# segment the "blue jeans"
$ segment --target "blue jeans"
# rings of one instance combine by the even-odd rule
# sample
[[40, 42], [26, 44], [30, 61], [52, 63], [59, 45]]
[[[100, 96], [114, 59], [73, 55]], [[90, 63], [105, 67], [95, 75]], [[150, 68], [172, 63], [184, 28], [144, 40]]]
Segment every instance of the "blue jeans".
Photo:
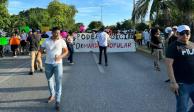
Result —
[[194, 102], [194, 84], [179, 84], [179, 96], [176, 95], [177, 104], [176, 107], [176, 109], [177, 107], [176, 112], [194, 112], [194, 105], [192, 105], [192, 107], [188, 110], [189, 97], [190, 98], [191, 98], [193, 104]]
[[[62, 79], [63, 71], [63, 67], [62, 63], [58, 64], [45, 64], [45, 71], [46, 77], [48, 81], [49, 91], [51, 96], [55, 96], [56, 97], [56, 101], [59, 102], [60, 102], [62, 91]], [[53, 78], [53, 74], [55, 76]], [[55, 80], [54, 82], [54, 78], [55, 77]]]

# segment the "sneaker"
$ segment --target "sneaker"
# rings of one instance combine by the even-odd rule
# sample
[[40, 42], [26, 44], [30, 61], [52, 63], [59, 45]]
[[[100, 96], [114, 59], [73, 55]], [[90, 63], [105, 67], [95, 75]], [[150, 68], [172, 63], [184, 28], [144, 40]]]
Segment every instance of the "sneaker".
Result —
[[56, 110], [56, 111], [60, 111], [60, 103], [58, 102], [56, 102], [56, 108], [55, 106]]
[[74, 64], [74, 62], [70, 62], [70, 64]]
[[29, 72], [29, 75], [34, 75], [34, 72]]
[[158, 67], [155, 67], [156, 72], [157, 71], [161, 71], [160, 68], [161, 67], [156, 66]]
[[40, 69], [40, 72], [43, 72], [43, 69]]
[[50, 96], [48, 99], [47, 103], [50, 103], [55, 101], [55, 97], [54, 96]]
[[170, 79], [166, 79], [168, 80], [165, 80], [165, 82], [170, 82]]

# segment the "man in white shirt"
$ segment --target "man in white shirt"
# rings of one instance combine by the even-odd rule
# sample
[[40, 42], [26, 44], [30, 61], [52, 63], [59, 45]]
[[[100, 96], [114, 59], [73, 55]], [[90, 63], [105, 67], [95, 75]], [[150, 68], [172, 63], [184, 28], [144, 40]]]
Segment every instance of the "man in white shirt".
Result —
[[28, 36], [23, 29], [22, 32], [20, 36], [21, 38], [21, 43], [20, 41], [21, 47], [20, 52], [23, 53], [25, 52], [26, 49], [27, 51], [26, 46], [27, 43], [26, 42]]
[[108, 66], [107, 51], [108, 42], [110, 39], [109, 35], [104, 31], [104, 28], [101, 28], [99, 34], [97, 36], [97, 40], [99, 47], [100, 52], [99, 55], [99, 63], [97, 64], [101, 64], [102, 56], [102, 52], [104, 51], [105, 62], [105, 66]]
[[147, 29], [145, 29], [144, 33], [143, 31], [143, 36], [144, 44], [147, 45], [148, 49], [149, 48], [150, 36], [150, 35]]
[[[48, 100], [48, 103], [55, 101], [56, 98], [56, 110], [59, 111], [60, 109], [60, 104], [62, 89], [62, 79], [63, 71], [62, 58], [66, 57], [68, 53], [68, 51], [66, 43], [61, 37], [60, 39], [60, 29], [56, 27], [55, 26], [52, 30], [52, 36], [51, 38], [47, 38], [44, 43], [43, 43], [41, 47], [40, 52], [43, 52], [43, 48], [46, 49], [46, 53], [45, 70], [46, 77], [48, 81], [49, 90], [50, 92], [50, 96]], [[53, 79], [53, 74], [55, 78], [55, 82]], [[56, 86], [56, 90], [54, 86], [54, 84]]]

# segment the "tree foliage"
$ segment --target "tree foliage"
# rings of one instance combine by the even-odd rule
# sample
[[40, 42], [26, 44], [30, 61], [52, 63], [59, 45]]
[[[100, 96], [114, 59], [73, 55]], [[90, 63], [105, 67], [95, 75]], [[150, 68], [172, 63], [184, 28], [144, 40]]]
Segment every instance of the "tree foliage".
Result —
[[149, 11], [148, 9], [149, 5], [151, 5], [150, 14], [150, 18], [155, 24], [168, 25], [168, 26], [177, 23], [175, 24], [185, 23], [189, 24], [190, 21], [192, 21], [192, 17], [194, 12], [194, 1], [192, 0], [153, 0], [153, 3], [152, 0], [138, 0], [135, 5], [135, 6], [133, 10], [132, 16], [132, 20], [135, 21], [141, 18], [145, 18], [145, 16], [148, 12]]
[[104, 27], [103, 23], [100, 21], [92, 21], [88, 26], [88, 30], [99, 29], [102, 27]]
[[8, 29], [10, 23], [8, 10], [7, 7], [7, 2], [9, 1], [5, 0], [0, 0], [0, 29]]
[[144, 23], [139, 23], [137, 24], [136, 25], [136, 30], [139, 31], [144, 31], [144, 30], [149, 28], [149, 26]]
[[49, 26], [49, 15], [47, 9], [37, 8], [32, 8], [30, 9], [25, 11], [21, 11], [19, 14], [19, 17], [17, 25], [21, 26], [25, 25], [29, 25], [32, 28], [39, 28], [39, 29], [44, 26]]
[[49, 3], [48, 7], [48, 11], [50, 16], [50, 22], [52, 26], [50, 27], [56, 26], [61, 27], [63, 29], [72, 29], [74, 26], [75, 22], [74, 17], [77, 12], [78, 12], [75, 7], [76, 6], [71, 5], [67, 5], [59, 2], [60, 1], [55, 0], [54, 1]]

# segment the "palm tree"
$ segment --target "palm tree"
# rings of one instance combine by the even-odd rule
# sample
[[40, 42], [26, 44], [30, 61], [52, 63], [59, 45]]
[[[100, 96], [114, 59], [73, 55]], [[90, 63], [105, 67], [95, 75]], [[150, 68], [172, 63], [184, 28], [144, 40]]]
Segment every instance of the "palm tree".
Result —
[[194, 12], [194, 1], [192, 0], [173, 0], [173, 1], [176, 5], [179, 10], [179, 11], [182, 16], [182, 18], [180, 18], [182, 21], [182, 23], [187, 24], [192, 21], [192, 17]]
[[181, 19], [181, 24], [186, 24], [190, 26], [192, 31], [192, 36], [191, 40], [194, 41], [194, 0], [173, 0], [179, 10], [180, 13], [182, 17], [178, 19]]
[[163, 14], [163, 17], [170, 17], [171, 14], [173, 10], [178, 10], [182, 17], [181, 19], [180, 17], [182, 23], [186, 23], [191, 22], [193, 18], [194, 8], [194, 0], [138, 0], [135, 5], [134, 10], [133, 8], [132, 18], [133, 22], [136, 18], [137, 20], [143, 17], [144, 18], [148, 11], [149, 5], [151, 6], [150, 13], [150, 19], [153, 20], [157, 20], [157, 19], [159, 16], [159, 14]]
[[174, 5], [172, 3], [171, 1], [163, 0], [138, 0], [136, 3], [132, 13], [132, 19], [133, 21], [137, 20], [141, 18], [145, 18], [146, 15], [149, 9], [149, 6], [151, 6], [150, 12], [150, 16], [149, 14], [151, 20], [158, 20], [160, 14], [166, 15], [162, 17], [166, 17], [167, 20], [169, 20], [170, 14], [170, 7]]

